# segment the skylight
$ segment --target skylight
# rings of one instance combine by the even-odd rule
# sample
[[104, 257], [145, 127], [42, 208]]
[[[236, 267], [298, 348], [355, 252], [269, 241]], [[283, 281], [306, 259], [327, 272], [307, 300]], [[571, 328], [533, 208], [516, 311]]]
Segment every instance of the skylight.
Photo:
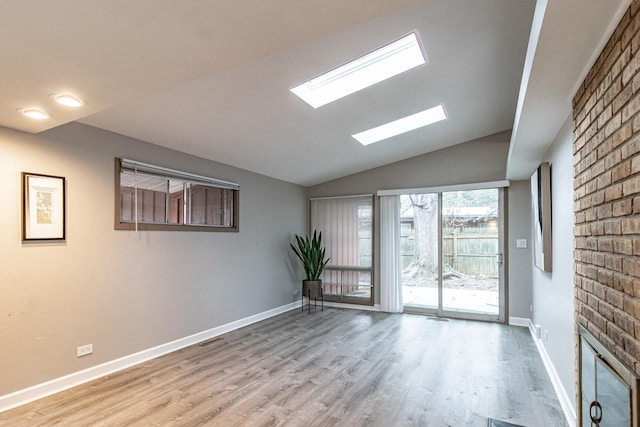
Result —
[[295, 87], [290, 90], [310, 105], [316, 108], [336, 100], [426, 63], [426, 57], [423, 53], [418, 40], [417, 31], [412, 33], [383, 47]]
[[390, 122], [362, 132], [352, 135], [359, 142], [363, 145], [367, 145], [422, 127], [429, 125], [447, 118], [443, 104], [437, 106], [394, 121]]

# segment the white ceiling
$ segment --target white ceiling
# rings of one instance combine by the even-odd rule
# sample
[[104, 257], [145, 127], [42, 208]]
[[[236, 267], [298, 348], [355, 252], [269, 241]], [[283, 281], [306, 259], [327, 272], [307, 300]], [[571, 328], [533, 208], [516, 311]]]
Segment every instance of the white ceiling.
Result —
[[[569, 113], [577, 76], [585, 71], [630, 0], [559, 0], [539, 1], [531, 44], [529, 40], [536, 3], [532, 0], [210, 0], [109, 0], [59, 1], [3, 0], [0, 6], [0, 126], [36, 133], [73, 120], [295, 183], [310, 185], [514, 128], [506, 177], [514, 179], [528, 177]], [[315, 110], [289, 92], [288, 88], [418, 29], [430, 63]], [[442, 103], [450, 117], [443, 122], [365, 147], [353, 140], [352, 134]], [[80, 111], [55, 106], [49, 95], [70, 91], [88, 102]], [[38, 107], [52, 114], [52, 119], [40, 123], [21, 116], [19, 108]]]

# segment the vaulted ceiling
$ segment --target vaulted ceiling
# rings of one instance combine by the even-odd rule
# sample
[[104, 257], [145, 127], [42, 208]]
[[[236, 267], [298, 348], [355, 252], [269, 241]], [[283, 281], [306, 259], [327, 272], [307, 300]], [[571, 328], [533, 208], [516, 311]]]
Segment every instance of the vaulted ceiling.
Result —
[[[36, 0], [2, 0], [0, 10], [0, 125], [36, 134], [72, 120], [303, 185], [311, 185], [513, 128], [506, 178], [526, 178], [540, 160], [570, 111], [570, 100], [578, 82], [626, 8], [630, 0], [390, 0], [248, 0], [244, 1], [98, 0], [44, 2]], [[429, 62], [403, 74], [314, 110], [289, 91], [291, 87], [392, 41], [417, 29]], [[362, 146], [350, 135], [439, 104], [445, 104], [448, 120], [367, 146]], [[71, 92], [87, 103], [76, 110], [54, 104], [51, 95]], [[34, 121], [20, 114], [24, 108], [40, 108], [51, 115], [48, 120]]]

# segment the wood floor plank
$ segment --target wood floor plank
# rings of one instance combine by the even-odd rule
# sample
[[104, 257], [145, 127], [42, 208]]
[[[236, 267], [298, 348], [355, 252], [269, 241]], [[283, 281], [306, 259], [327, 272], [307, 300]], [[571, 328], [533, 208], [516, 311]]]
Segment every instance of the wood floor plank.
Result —
[[496, 324], [456, 320], [442, 321], [423, 316], [325, 308], [311, 313], [292, 311], [57, 394], [0, 414], [0, 425], [23, 426], [244, 426], [485, 426], [489, 417], [527, 426], [565, 426], [560, 406], [527, 329]]

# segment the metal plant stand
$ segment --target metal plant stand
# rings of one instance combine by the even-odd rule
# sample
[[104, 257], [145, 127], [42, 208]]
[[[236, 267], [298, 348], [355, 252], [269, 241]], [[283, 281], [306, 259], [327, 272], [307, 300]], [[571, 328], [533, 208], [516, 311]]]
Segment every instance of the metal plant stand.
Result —
[[311, 300], [313, 297], [314, 303], [314, 308], [317, 308], [317, 300], [319, 295], [321, 302], [321, 311], [323, 311], [324, 303], [322, 283], [321, 281], [303, 281], [303, 289], [301, 301], [301, 308], [304, 312], [304, 299], [306, 295], [308, 302], [308, 308], [309, 314], [311, 307]]

